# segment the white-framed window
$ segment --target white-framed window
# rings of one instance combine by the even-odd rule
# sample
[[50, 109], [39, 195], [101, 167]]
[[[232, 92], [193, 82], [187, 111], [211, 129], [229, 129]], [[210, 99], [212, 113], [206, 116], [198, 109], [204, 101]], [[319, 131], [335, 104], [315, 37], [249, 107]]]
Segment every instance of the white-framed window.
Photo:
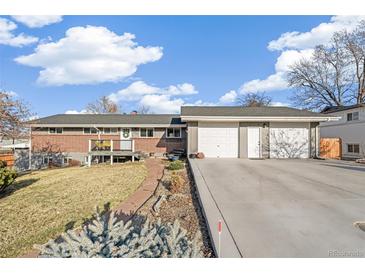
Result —
[[83, 128], [83, 133], [86, 134], [97, 134], [98, 132], [99, 131], [95, 128], [94, 127], [90, 128]]
[[140, 128], [140, 137], [147, 138], [155, 137], [154, 136], [154, 129], [152, 128]]
[[347, 113], [347, 121], [352, 121], [359, 120], [359, 112], [350, 112], [352, 113]]
[[57, 128], [53, 127], [55, 128], [49, 128], [49, 134], [62, 134], [63, 132], [63, 128]]
[[167, 128], [166, 131], [166, 137], [169, 138], [181, 138], [181, 128]]
[[347, 144], [347, 152], [350, 153], [359, 154], [360, 152], [360, 145], [358, 144]]
[[118, 128], [103, 128], [102, 132], [104, 133], [102, 134], [117, 134], [118, 132]]
[[68, 164], [71, 159], [70, 157], [64, 157], [63, 159], [63, 163], [66, 164]]

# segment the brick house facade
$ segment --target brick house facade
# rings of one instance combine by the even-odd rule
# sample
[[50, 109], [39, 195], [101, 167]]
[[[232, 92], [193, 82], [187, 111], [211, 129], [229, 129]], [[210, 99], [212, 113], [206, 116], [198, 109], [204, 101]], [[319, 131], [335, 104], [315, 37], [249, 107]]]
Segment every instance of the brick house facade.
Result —
[[[127, 139], [133, 141], [134, 151], [149, 154], [160, 156], [170, 152], [175, 149], [186, 149], [186, 125], [177, 117], [173, 115], [130, 115], [112, 114], [108, 115], [104, 114], [87, 114], [83, 115], [58, 115], [47, 117], [37, 120], [31, 124], [31, 135], [32, 167], [38, 168], [44, 165], [48, 165], [50, 160], [59, 164], [66, 164], [71, 159], [79, 162], [83, 164], [87, 163], [90, 152], [89, 140], [106, 140], [114, 143], [114, 150], [119, 151], [120, 147], [119, 143], [123, 138], [123, 129], [128, 129], [129, 135]], [[104, 155], [110, 159], [110, 154]], [[90, 129], [96, 129], [91, 133]], [[149, 134], [145, 134], [148, 128]], [[107, 131], [106, 135], [103, 131]]]

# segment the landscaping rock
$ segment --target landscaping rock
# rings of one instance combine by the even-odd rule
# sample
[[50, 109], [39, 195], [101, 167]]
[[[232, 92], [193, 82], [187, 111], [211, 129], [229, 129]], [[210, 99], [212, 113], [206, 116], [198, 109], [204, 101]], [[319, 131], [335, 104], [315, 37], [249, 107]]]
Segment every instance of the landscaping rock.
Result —
[[161, 205], [166, 199], [166, 195], [160, 195], [155, 203], [152, 207], [153, 211], [158, 214], [160, 210]]

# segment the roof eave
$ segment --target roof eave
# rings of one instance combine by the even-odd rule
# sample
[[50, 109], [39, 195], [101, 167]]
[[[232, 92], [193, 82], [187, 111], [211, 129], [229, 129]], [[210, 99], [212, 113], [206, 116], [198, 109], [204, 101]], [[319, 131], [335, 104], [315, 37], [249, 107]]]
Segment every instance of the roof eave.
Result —
[[147, 127], [151, 127], [149, 128], [156, 127], [154, 128], [161, 127], [179, 127], [181, 128], [186, 127], [186, 124], [66, 124], [36, 123], [32, 123], [28, 126], [35, 127], [68, 127], [72, 128], [83, 127], [115, 127], [119, 128], [120, 127], [130, 128]]
[[245, 116], [247, 117], [241, 116], [181, 116], [181, 120], [185, 122], [194, 121], [201, 121], [224, 122], [230, 122], [234, 121], [238, 122], [257, 121], [263, 121], [268, 122], [266, 121], [279, 122], [321, 122], [336, 121], [342, 118], [340, 117], [329, 116], [317, 117], [301, 117], [295, 116], [279, 117], [269, 116], [265, 117], [253, 116]]

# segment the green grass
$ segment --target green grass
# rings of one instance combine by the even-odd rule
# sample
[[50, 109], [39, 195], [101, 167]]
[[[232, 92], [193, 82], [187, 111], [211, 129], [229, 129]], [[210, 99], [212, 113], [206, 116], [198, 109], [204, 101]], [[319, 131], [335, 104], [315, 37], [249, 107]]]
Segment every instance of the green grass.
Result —
[[104, 204], [109, 203], [111, 207], [116, 206], [137, 190], [147, 176], [147, 168], [141, 163], [95, 166], [90, 168], [80, 167], [39, 171], [19, 177], [14, 184], [9, 188], [7, 196], [0, 198], [0, 257], [13, 257], [25, 254], [31, 250], [34, 244], [42, 244], [62, 233], [70, 225], [76, 227], [82, 224], [85, 219], [90, 218], [95, 211], [96, 206], [103, 208]]

